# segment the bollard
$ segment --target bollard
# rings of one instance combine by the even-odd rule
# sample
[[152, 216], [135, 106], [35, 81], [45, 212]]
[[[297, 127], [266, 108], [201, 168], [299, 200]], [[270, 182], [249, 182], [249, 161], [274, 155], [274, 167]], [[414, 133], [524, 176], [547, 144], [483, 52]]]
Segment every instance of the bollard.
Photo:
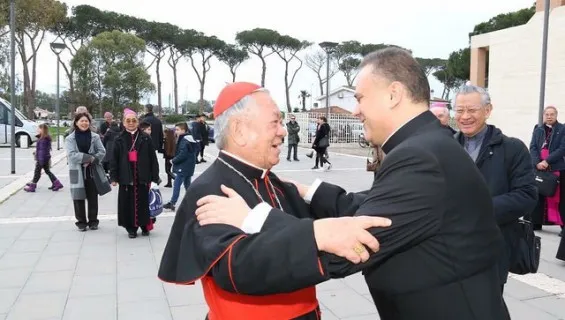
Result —
[[25, 134], [19, 136], [19, 144], [21, 149], [28, 149], [29, 147], [29, 139], [27, 135]]

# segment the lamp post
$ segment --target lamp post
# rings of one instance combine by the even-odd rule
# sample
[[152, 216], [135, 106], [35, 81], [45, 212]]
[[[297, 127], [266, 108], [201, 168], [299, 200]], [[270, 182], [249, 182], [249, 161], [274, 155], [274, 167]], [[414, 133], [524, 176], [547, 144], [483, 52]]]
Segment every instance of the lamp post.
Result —
[[51, 50], [55, 53], [57, 58], [56, 83], [56, 107], [55, 105], [56, 113], [57, 139], [57, 150], [60, 150], [60, 130], [59, 126], [60, 118], [60, 74], [60, 55], [65, 48], [67, 48], [65, 44], [61, 42], [57, 42], [58, 38], [50, 44]]
[[323, 42], [318, 45], [325, 51], [327, 55], [326, 68], [326, 118], [329, 122], [329, 99], [330, 77], [330, 56], [335, 53], [338, 43], [332, 42]]
[[15, 131], [15, 122], [16, 124], [15, 115], [16, 96], [15, 93], [16, 88], [15, 75], [15, 57], [16, 53], [15, 42], [15, 0], [10, 0], [10, 23], [11, 53], [10, 57], [11, 63], [11, 77], [10, 81], [11, 99], [11, 134], [10, 132], [11, 140], [11, 174], [16, 174], [15, 161], [15, 146], [16, 142]]
[[543, 124], [543, 115], [545, 100], [545, 93], [547, 56], [548, 38], [549, 17], [550, 9], [550, 0], [544, 0], [544, 17], [542, 45], [542, 59], [541, 63], [540, 86], [539, 106], [538, 115], [538, 123], [541, 127]]

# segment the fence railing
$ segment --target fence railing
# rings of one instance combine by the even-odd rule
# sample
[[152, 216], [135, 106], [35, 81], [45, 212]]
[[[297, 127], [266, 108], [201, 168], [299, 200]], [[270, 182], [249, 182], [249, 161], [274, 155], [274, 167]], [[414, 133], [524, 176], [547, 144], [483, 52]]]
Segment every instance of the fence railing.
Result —
[[[359, 119], [351, 115], [343, 114], [330, 113], [328, 120], [331, 129], [330, 136], [330, 144], [343, 144], [358, 143], [359, 136], [363, 131], [363, 126]], [[295, 118], [301, 129], [299, 133], [300, 143], [303, 144], [311, 144], [313, 141], [315, 136], [317, 125], [317, 121], [320, 116], [326, 116], [326, 113], [294, 113]], [[289, 114], [286, 114], [285, 119], [285, 125], [289, 120]]]

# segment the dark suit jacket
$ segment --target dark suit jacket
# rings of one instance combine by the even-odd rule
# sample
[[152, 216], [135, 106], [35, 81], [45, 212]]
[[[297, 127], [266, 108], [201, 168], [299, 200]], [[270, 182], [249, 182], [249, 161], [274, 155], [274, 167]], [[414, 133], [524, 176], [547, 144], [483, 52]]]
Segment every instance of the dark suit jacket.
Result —
[[[491, 320], [510, 319], [502, 298], [496, 262], [503, 247], [503, 240], [495, 220], [492, 200], [486, 183], [472, 160], [451, 135], [430, 112], [424, 112], [395, 133], [383, 147], [386, 156], [370, 191], [365, 194], [347, 193], [339, 187], [323, 183], [314, 195], [311, 204], [312, 214], [316, 217], [337, 216], [341, 214], [372, 215], [387, 217], [393, 221], [390, 228], [376, 228], [371, 230], [381, 244], [380, 252], [372, 255], [368, 262], [355, 266], [342, 259], [329, 254], [321, 254], [321, 260], [326, 276], [338, 278], [363, 270], [372, 297], [382, 320], [442, 319], [475, 320]], [[274, 208], [263, 227], [294, 223], [289, 215], [278, 214]], [[263, 292], [275, 292], [283, 288], [271, 286]], [[272, 220], [280, 220], [278, 225]]]

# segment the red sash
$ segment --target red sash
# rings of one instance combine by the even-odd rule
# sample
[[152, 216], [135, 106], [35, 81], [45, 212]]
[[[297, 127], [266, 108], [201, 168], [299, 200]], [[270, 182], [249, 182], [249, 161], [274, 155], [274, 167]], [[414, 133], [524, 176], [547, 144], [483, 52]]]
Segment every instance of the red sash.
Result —
[[277, 294], [264, 296], [252, 296], [233, 293], [221, 289], [214, 281], [212, 277], [207, 276], [201, 279], [205, 298], [210, 309], [208, 317], [210, 320], [284, 320], [293, 319], [313, 311], [318, 307], [318, 302], [316, 298], [316, 290], [314, 286], [290, 293]]

